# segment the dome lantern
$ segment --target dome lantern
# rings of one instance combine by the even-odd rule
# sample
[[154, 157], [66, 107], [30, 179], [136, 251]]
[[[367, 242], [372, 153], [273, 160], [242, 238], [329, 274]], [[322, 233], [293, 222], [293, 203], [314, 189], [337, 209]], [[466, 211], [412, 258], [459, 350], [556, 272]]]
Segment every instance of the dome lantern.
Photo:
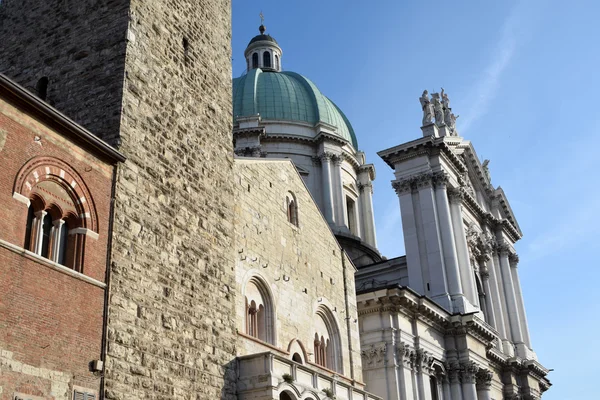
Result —
[[274, 38], [268, 34], [265, 34], [266, 28], [262, 23], [259, 28], [260, 34], [251, 39], [244, 53], [247, 63], [247, 72], [259, 68], [265, 71], [270, 71], [281, 72], [281, 59], [282, 51]]

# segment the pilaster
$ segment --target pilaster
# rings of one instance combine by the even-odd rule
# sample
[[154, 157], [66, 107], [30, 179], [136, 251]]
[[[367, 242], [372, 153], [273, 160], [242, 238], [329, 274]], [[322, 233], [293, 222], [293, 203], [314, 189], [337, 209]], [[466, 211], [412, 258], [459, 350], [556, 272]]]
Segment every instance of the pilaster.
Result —
[[461, 375], [463, 396], [463, 400], [478, 400], [477, 395], [476, 384], [475, 386], [476, 379], [476, 375], [479, 369], [477, 365], [473, 362], [469, 362], [462, 365], [461, 371]]
[[482, 369], [476, 374], [476, 378], [477, 400], [491, 400], [491, 385], [493, 374], [490, 370]]
[[342, 176], [341, 171], [342, 157], [336, 154], [331, 155], [332, 171], [332, 186], [333, 208], [333, 213], [335, 222], [338, 227], [349, 227], [349, 221], [347, 221], [347, 217], [346, 202], [344, 197]]
[[510, 330], [513, 343], [518, 346], [518, 345], [523, 343], [523, 340], [517, 302], [515, 292], [509, 260], [510, 249], [507, 244], [503, 243], [499, 247], [498, 249], [501, 273], [504, 285], [504, 290], [508, 313], [508, 317], [510, 325]]
[[523, 338], [525, 345], [531, 350], [531, 344], [527, 320], [521, 288], [519, 276], [517, 267], [518, 267], [519, 258], [517, 254], [510, 254], [509, 259], [516, 297], [520, 320]]
[[450, 387], [451, 395], [451, 400], [463, 400], [462, 390], [461, 383], [461, 369], [459, 363], [452, 363], [447, 365], [448, 377]]
[[334, 225], [334, 199], [332, 189], [332, 173], [331, 160], [333, 155], [332, 153], [324, 152], [319, 157], [321, 164], [322, 179], [323, 213], [325, 218], [329, 224]]

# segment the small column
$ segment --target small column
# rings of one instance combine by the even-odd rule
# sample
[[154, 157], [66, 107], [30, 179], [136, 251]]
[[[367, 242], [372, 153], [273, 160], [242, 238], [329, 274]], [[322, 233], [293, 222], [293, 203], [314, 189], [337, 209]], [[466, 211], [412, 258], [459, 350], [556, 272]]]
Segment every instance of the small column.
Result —
[[65, 221], [61, 219], [53, 221], [53, 226], [51, 234], [51, 255], [50, 259], [55, 262], [59, 261], [60, 250], [64, 251], [65, 250], [60, 248], [61, 243], [60, 242], [61, 237], [62, 229], [64, 229], [64, 225]]
[[522, 344], [523, 340], [517, 302], [515, 292], [509, 261], [509, 249], [508, 245], [504, 244], [499, 247], [499, 253], [500, 267], [504, 286], [504, 290], [507, 306], [512, 340], [515, 345]]
[[458, 261], [459, 261], [461, 282], [464, 294], [467, 299], [473, 305], [478, 304], [477, 293], [473, 272], [470, 260], [468, 248], [463, 221], [462, 212], [462, 193], [457, 189], [450, 191], [449, 196], [452, 221], [452, 226], [456, 244]]
[[491, 383], [493, 376], [492, 372], [485, 369], [480, 369], [476, 376], [476, 380], [477, 398], [479, 400], [491, 400]]
[[374, 217], [372, 198], [373, 192], [373, 187], [371, 182], [364, 184], [359, 184], [359, 188], [360, 198], [359, 198], [361, 210], [361, 217], [362, 239], [370, 245], [376, 248], [377, 246]]
[[332, 153], [323, 153], [320, 157], [321, 163], [322, 179], [323, 213], [325, 218], [329, 224], [334, 225], [334, 216], [333, 212], [334, 202], [332, 190], [332, 180], [331, 161]]
[[478, 369], [477, 365], [473, 362], [468, 362], [470, 363], [463, 364], [461, 372], [462, 384], [463, 400], [477, 400], [476, 380], [475, 379]]
[[526, 315], [520, 282], [517, 266], [518, 266], [519, 259], [517, 254], [511, 254], [509, 257], [509, 261], [513, 280], [519, 313], [520, 320], [523, 339], [527, 347], [531, 350], [531, 345], [529, 332]]
[[439, 400], [452, 400], [452, 398], [450, 386], [450, 381], [447, 373], [446, 375], [441, 376], [440, 375], [438, 379], [441, 381], [442, 391], [442, 397], [439, 397]]
[[343, 191], [343, 183], [341, 171], [341, 166], [343, 159], [340, 155], [334, 155], [331, 157], [332, 165], [332, 186], [334, 219], [337, 226], [342, 227], [349, 227], [349, 222], [346, 221], [347, 217], [346, 203]]
[[460, 374], [461, 376], [461, 371], [460, 367], [458, 363], [454, 363], [447, 367], [450, 386], [451, 396], [451, 400], [463, 400], [461, 382]]
[[425, 350], [419, 349], [417, 352], [417, 382], [419, 397], [420, 400], [432, 400], [431, 386], [430, 382], [431, 366], [433, 359]]
[[407, 344], [402, 343], [397, 347], [398, 365], [400, 382], [400, 399], [415, 399], [415, 388], [413, 382], [413, 369], [416, 359], [416, 352]]
[[33, 245], [32, 248], [34, 253], [41, 256], [43, 237], [43, 220], [47, 213], [48, 212], [43, 210], [34, 213], [35, 217], [33, 224], [32, 241]]
[[434, 174], [436, 209], [438, 213], [439, 223], [439, 231], [441, 238], [443, 252], [443, 256], [447, 278], [449, 293], [451, 297], [454, 309], [450, 311], [468, 312], [468, 306], [465, 301], [463, 287], [461, 281], [461, 274], [458, 260], [448, 197], [446, 188], [448, 176], [443, 172]]

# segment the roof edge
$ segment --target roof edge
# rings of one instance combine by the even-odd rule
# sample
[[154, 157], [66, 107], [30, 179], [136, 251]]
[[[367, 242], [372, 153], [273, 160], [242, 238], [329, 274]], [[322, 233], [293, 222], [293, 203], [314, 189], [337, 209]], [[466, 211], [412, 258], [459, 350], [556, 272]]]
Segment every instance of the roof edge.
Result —
[[96, 154], [104, 157], [113, 163], [123, 162], [127, 159], [123, 154], [96, 136], [92, 133], [34, 95], [30, 92], [4, 75], [0, 73], [0, 96], [31, 113], [41, 118], [41, 120], [56, 129], [62, 134], [81, 143], [86, 147], [92, 149]]

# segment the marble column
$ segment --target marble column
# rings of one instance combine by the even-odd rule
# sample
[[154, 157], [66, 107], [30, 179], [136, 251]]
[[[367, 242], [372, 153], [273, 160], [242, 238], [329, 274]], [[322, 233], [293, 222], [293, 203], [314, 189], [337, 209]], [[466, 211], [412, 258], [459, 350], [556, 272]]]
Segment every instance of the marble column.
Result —
[[50, 259], [55, 262], [59, 262], [59, 255], [61, 250], [63, 251], [65, 250], [60, 248], [61, 244], [61, 235], [62, 229], [65, 229], [63, 225], [64, 225], [65, 221], [60, 219], [53, 221], [53, 225], [51, 233], [51, 255]]
[[332, 154], [328, 153], [323, 153], [320, 157], [321, 162], [322, 180], [323, 214], [328, 223], [332, 225], [334, 224], [334, 201], [332, 189], [332, 175], [331, 160]]
[[431, 294], [425, 291], [426, 286], [423, 277], [426, 260], [421, 260], [421, 255], [426, 253], [424, 246], [419, 238], [419, 233], [417, 227], [417, 222], [420, 212], [418, 200], [414, 198], [412, 191], [412, 179], [405, 179], [392, 182], [392, 185], [396, 192], [399, 199], [404, 240], [406, 252], [407, 263], [409, 282], [409, 286], [414, 290], [421, 294]]
[[433, 359], [425, 350], [419, 349], [417, 352], [417, 384], [419, 396], [419, 400], [431, 400], [433, 399], [431, 391], [430, 375], [432, 372], [431, 366]]
[[370, 245], [376, 248], [377, 246], [374, 217], [372, 197], [373, 191], [372, 183], [369, 182], [365, 184], [359, 184], [359, 191], [360, 195], [359, 199], [361, 212], [361, 217], [362, 239]]
[[416, 398], [416, 389], [414, 385], [414, 377], [413, 370], [416, 360], [416, 352], [407, 344], [401, 343], [397, 348], [398, 362], [399, 366], [400, 390], [400, 399], [412, 399]]
[[531, 345], [529, 332], [525, 309], [517, 266], [519, 261], [518, 255], [512, 253], [509, 257], [509, 261], [511, 268], [511, 272], [513, 280], [519, 313], [520, 320], [523, 339], [527, 347], [531, 349]]
[[471, 265], [465, 232], [462, 213], [462, 193], [456, 189], [449, 192], [449, 196], [453, 231], [457, 248], [457, 255], [460, 268], [460, 274], [462, 287], [466, 298], [473, 305], [478, 304], [477, 293], [473, 270]]
[[463, 365], [461, 371], [462, 384], [463, 400], [477, 400], [476, 380], [475, 379], [478, 368], [474, 362], [470, 362]]
[[487, 314], [486, 316], [490, 325], [496, 329], [498, 329], [495, 315], [495, 311], [493, 306], [492, 295], [492, 291], [489, 279], [490, 279], [490, 272], [485, 263], [490, 259], [485, 256], [480, 256], [479, 260], [480, 264], [480, 273], [485, 294], [485, 307]]
[[498, 246], [494, 240], [493, 243], [492, 262], [489, 264], [490, 276], [495, 282], [493, 288], [494, 294], [499, 301], [495, 301], [497, 321], [500, 335], [502, 342], [502, 349], [504, 353], [510, 356], [514, 356], [514, 347], [511, 341], [510, 325], [508, 316], [507, 303], [504, 290], [504, 283], [502, 277], [499, 258], [499, 253]]
[[477, 400], [491, 400], [491, 383], [493, 376], [492, 372], [488, 370], [482, 369], [476, 374], [476, 378]]
[[32, 243], [32, 252], [40, 256], [42, 251], [43, 233], [43, 222], [44, 218], [47, 214], [47, 211], [42, 210], [34, 213], [35, 217], [33, 222]]
[[469, 311], [468, 306], [465, 304], [464, 293], [461, 281], [461, 273], [457, 255], [449, 202], [447, 194], [447, 177], [445, 173], [436, 173], [433, 178], [435, 185], [435, 194], [436, 210], [438, 214], [438, 227], [441, 240], [443, 257], [448, 284], [448, 288], [454, 307], [453, 311], [464, 313]]
[[452, 397], [450, 385], [450, 381], [447, 373], [446, 375], [441, 376], [438, 378], [441, 382], [442, 388], [442, 397], [438, 397], [439, 400], [452, 400]]
[[461, 382], [461, 371], [460, 367], [458, 363], [453, 363], [447, 367], [449, 381], [450, 385], [451, 399], [454, 400], [463, 400]]
[[499, 248], [499, 257], [501, 273], [504, 286], [504, 290], [508, 313], [508, 316], [512, 341], [515, 345], [522, 344], [523, 340], [520, 320], [517, 301], [515, 291], [509, 260], [509, 255], [510, 253], [508, 245], [502, 244]]
[[341, 168], [343, 158], [338, 155], [334, 155], [331, 157], [332, 165], [332, 186], [333, 208], [334, 221], [338, 227], [349, 227], [349, 221], [347, 221], [346, 201], [343, 190], [343, 184]]

